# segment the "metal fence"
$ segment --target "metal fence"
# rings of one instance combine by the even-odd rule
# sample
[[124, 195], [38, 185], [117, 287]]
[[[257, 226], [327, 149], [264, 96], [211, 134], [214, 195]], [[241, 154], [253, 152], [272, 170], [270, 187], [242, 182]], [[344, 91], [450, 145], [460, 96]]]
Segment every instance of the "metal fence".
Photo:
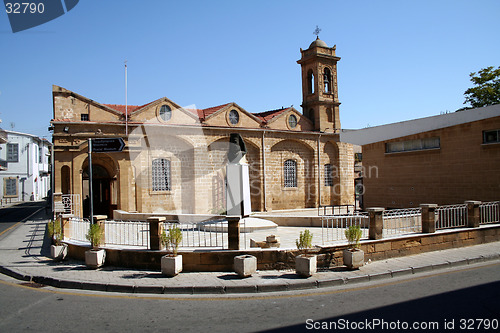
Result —
[[497, 202], [489, 202], [480, 204], [479, 208], [480, 210], [480, 223], [482, 224], [491, 223], [495, 223], [500, 222], [500, 201], [495, 201]]
[[397, 235], [417, 232], [421, 232], [422, 229], [421, 208], [410, 208], [408, 209], [397, 209], [384, 211], [383, 216], [383, 231], [384, 235]]
[[69, 221], [69, 227], [70, 231], [69, 235], [70, 239], [78, 241], [87, 242], [86, 236], [90, 227], [90, 222], [88, 219], [84, 219], [75, 217], [76, 218], [70, 218]]
[[369, 228], [369, 218], [367, 214], [360, 214], [353, 215], [329, 216], [322, 217], [322, 240], [323, 244], [329, 242], [338, 241], [342, 241], [347, 239], [345, 235], [345, 230], [352, 225], [360, 225], [362, 232], [362, 238], [368, 238]]
[[61, 197], [61, 201], [55, 201], [54, 204], [54, 209], [56, 213], [60, 213], [71, 214], [75, 216], [80, 216], [80, 195], [78, 194], [63, 194]]
[[455, 205], [439, 206], [436, 210], [437, 219], [436, 222], [436, 229], [454, 228], [459, 227], [463, 227], [467, 226], [467, 204], [458, 204], [460, 205]]
[[321, 204], [318, 208], [318, 216], [322, 216], [341, 215], [349, 215], [354, 214], [355, 210], [355, 206], [353, 205], [349, 205], [327, 206], [321, 206]]
[[149, 248], [150, 244], [149, 223], [141, 221], [112, 221], [104, 221], [105, 229], [105, 245], [139, 246]]

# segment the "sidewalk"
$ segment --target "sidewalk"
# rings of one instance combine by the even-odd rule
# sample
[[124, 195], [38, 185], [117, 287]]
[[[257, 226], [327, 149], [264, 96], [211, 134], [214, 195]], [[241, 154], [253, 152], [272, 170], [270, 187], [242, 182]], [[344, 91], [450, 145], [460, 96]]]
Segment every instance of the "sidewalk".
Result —
[[20, 280], [29, 281], [60, 288], [82, 289], [114, 292], [137, 293], [190, 294], [218, 294], [287, 291], [305, 289], [312, 289], [391, 278], [455, 266], [465, 265], [488, 260], [500, 260], [500, 242], [491, 243], [461, 248], [445, 250], [383, 260], [369, 263], [357, 271], [348, 271], [341, 267], [320, 271], [312, 277], [306, 279], [298, 277], [293, 270], [279, 271], [260, 271], [252, 277], [243, 279], [231, 272], [182, 273], [172, 278], [165, 277], [158, 271], [107, 267], [97, 270], [87, 269], [84, 262], [71, 260], [56, 262], [48, 258], [50, 250], [50, 241], [45, 235], [45, 225], [47, 221], [40, 217], [28, 221], [0, 236], [0, 272]]

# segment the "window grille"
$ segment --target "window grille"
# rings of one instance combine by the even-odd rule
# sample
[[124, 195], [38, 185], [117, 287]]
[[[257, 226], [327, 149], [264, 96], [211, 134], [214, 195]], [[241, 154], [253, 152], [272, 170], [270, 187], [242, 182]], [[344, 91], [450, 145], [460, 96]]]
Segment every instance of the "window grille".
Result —
[[152, 191], [171, 191], [171, 165], [170, 160], [164, 159], [155, 159], [152, 163]]
[[430, 138], [418, 139], [405, 141], [393, 142], [386, 143], [386, 153], [404, 152], [409, 151], [413, 151], [433, 149], [440, 149], [440, 137], [432, 137]]
[[16, 143], [8, 143], [7, 146], [7, 161], [10, 162], [18, 162], [18, 144]]
[[17, 179], [15, 178], [6, 178], [5, 181], [5, 196], [17, 196]]
[[81, 114], [81, 121], [89, 121], [89, 114]]
[[296, 161], [292, 160], [286, 160], [284, 164], [284, 187], [297, 187], [297, 165]]
[[333, 186], [333, 169], [331, 164], [326, 164], [324, 167], [325, 176], [324, 180], [325, 184], [325, 186]]
[[491, 130], [487, 131], [483, 131], [483, 142], [484, 144], [493, 143], [499, 143], [500, 141], [500, 130]]

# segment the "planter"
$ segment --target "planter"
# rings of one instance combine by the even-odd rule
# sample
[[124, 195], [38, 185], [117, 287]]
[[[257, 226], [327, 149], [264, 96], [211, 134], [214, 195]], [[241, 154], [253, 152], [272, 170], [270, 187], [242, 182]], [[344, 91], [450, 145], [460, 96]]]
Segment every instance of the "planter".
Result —
[[255, 256], [249, 255], [242, 255], [238, 256], [234, 256], [234, 271], [241, 277], [249, 277], [253, 274], [256, 273], [257, 267], [257, 259]]
[[313, 274], [317, 272], [317, 257], [314, 255], [300, 255], [295, 257], [295, 261], [296, 273], [301, 276], [304, 277], [309, 277], [313, 275]]
[[363, 251], [359, 249], [351, 250], [352, 249], [347, 249], [343, 251], [343, 259], [344, 265], [348, 267], [347, 268], [351, 270], [356, 269], [364, 265], [364, 251]]
[[61, 244], [63, 245], [51, 245], [51, 249], [50, 256], [52, 259], [58, 260], [62, 260], [66, 258], [67, 254], [67, 248], [68, 248], [66, 244]]
[[166, 255], [161, 257], [161, 271], [164, 275], [172, 277], [175, 276], [181, 272], [183, 267], [182, 262], [182, 255], [173, 256], [169, 255]]
[[105, 261], [106, 253], [104, 249], [100, 249], [96, 250], [92, 249], [91, 250], [87, 250], [85, 253], [85, 262], [87, 266], [87, 267], [95, 269], [100, 267], [104, 265]]

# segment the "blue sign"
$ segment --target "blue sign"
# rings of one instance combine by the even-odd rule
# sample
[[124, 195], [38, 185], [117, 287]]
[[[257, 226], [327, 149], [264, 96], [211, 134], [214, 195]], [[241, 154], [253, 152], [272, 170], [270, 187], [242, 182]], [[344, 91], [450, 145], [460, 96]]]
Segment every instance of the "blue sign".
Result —
[[17, 0], [4, 0], [5, 9], [9, 19], [11, 28], [14, 33], [32, 28], [50, 21], [63, 15], [72, 9], [78, 4], [79, 0]]

